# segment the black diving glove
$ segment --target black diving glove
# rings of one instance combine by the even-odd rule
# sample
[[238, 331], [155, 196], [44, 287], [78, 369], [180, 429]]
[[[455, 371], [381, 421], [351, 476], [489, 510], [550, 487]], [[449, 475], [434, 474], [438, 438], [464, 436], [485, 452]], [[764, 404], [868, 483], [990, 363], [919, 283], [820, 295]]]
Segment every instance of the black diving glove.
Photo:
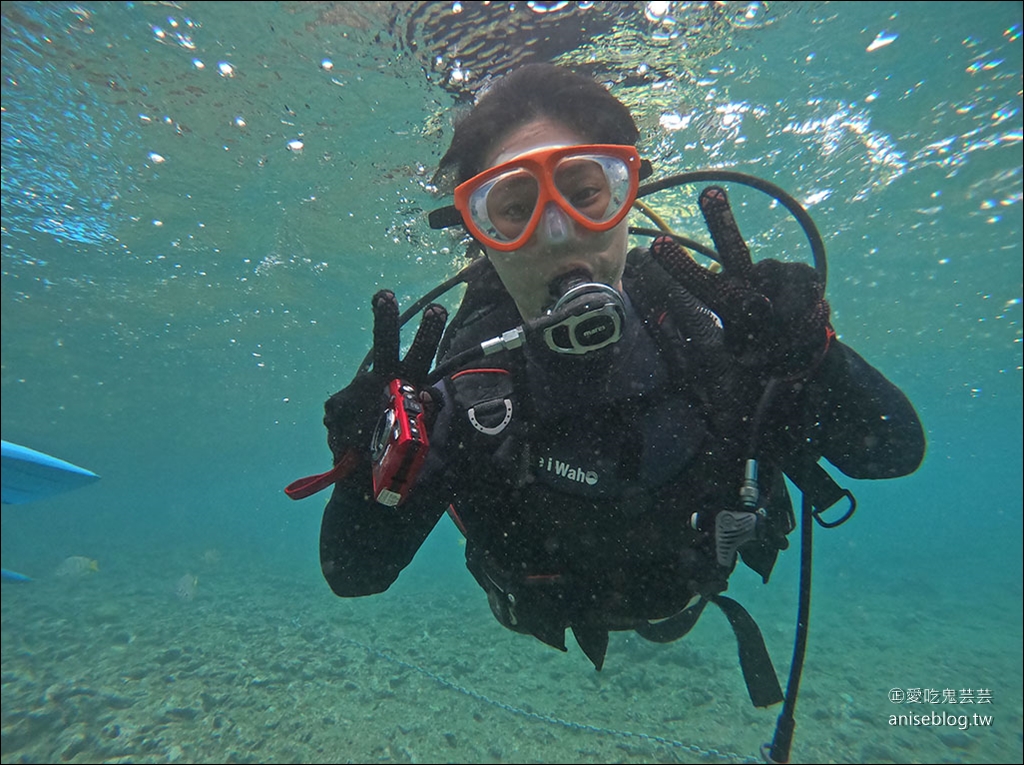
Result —
[[[392, 292], [383, 289], [375, 295], [372, 302], [374, 317], [374, 341], [372, 368], [368, 371], [360, 371], [347, 387], [330, 397], [325, 404], [324, 423], [328, 431], [328, 443], [333, 455], [333, 468], [327, 472], [302, 478], [289, 484], [284, 491], [293, 500], [303, 499], [345, 479], [355, 470], [368, 461], [373, 433], [384, 406], [385, 392], [393, 380], [400, 379], [416, 387], [426, 376], [440, 340], [447, 318], [447, 311], [441, 306], [433, 304], [425, 309], [417, 334], [404, 360], [399, 360], [400, 325], [397, 302]], [[427, 397], [422, 406], [423, 425], [428, 428], [436, 405]]]
[[754, 263], [733, 216], [725, 191], [712, 185], [701, 192], [699, 204], [723, 268], [716, 273], [700, 265], [671, 237], [660, 237], [652, 244], [651, 251], [656, 260], [683, 286], [721, 318], [727, 347], [746, 365], [764, 367], [774, 376], [787, 378], [802, 376], [811, 370], [826, 352], [833, 336], [829, 322], [830, 308], [824, 297], [824, 286], [815, 269], [808, 265], [767, 259]]
[[371, 299], [374, 318], [372, 369], [358, 373], [349, 385], [329, 398], [325, 404], [324, 423], [328, 432], [328, 442], [336, 465], [355, 456], [369, 455], [372, 435], [382, 410], [382, 398], [389, 383], [394, 379], [401, 379], [417, 387], [426, 379], [447, 320], [447, 310], [442, 306], [433, 303], [425, 309], [416, 335], [404, 359], [399, 359], [400, 332], [398, 303], [392, 291], [382, 289]]

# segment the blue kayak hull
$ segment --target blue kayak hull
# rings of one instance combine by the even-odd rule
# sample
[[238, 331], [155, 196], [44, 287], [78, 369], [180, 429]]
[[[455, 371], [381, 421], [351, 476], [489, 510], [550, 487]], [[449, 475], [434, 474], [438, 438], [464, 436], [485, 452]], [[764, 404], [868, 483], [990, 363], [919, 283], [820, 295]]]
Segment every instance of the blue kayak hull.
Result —
[[2, 504], [21, 504], [39, 500], [95, 482], [100, 477], [93, 472], [43, 453], [2, 440]]

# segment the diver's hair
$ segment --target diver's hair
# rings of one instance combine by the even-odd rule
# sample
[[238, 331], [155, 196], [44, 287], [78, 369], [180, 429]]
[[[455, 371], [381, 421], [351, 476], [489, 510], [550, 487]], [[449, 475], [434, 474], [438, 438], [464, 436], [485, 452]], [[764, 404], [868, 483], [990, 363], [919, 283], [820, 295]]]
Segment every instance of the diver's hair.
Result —
[[546, 118], [569, 128], [591, 143], [635, 145], [639, 138], [639, 131], [629, 110], [602, 85], [587, 77], [560, 66], [542, 63], [526, 65], [499, 79], [480, 97], [473, 109], [457, 120], [451, 145], [439, 164], [438, 177], [444, 179], [443, 185], [458, 185], [483, 171], [484, 158], [497, 143], [520, 126], [541, 118]]

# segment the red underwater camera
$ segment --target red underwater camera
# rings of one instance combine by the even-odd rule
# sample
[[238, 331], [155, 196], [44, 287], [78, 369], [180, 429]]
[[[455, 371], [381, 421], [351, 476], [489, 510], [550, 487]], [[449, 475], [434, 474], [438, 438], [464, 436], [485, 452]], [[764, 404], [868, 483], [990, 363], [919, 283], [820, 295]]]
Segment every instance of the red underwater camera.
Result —
[[394, 379], [389, 383], [384, 395], [384, 409], [375, 429], [371, 443], [373, 490], [376, 501], [388, 506], [396, 506], [406, 499], [426, 457], [429, 444], [424, 419], [424, 410], [415, 388], [404, 380]]

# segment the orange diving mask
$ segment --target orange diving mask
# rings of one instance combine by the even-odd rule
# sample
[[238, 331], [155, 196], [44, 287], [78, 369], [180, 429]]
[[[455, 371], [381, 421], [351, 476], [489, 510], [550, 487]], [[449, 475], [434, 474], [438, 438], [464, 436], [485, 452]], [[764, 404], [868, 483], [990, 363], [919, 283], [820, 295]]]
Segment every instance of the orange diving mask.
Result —
[[616, 226], [626, 217], [638, 191], [642, 162], [634, 146], [597, 144], [538, 149], [486, 170], [455, 188], [455, 206], [468, 230], [481, 243], [496, 250], [508, 252], [522, 247], [535, 232], [548, 206], [552, 204], [585, 229], [596, 232], [606, 231]]

